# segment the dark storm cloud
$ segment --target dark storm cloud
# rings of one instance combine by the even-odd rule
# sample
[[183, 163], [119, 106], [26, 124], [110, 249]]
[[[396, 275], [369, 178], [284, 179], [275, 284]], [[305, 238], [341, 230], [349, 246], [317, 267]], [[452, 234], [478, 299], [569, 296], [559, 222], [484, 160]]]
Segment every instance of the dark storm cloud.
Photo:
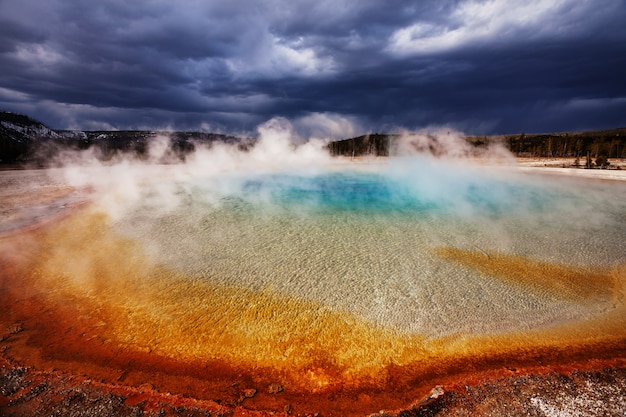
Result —
[[248, 131], [273, 116], [285, 116], [301, 127], [329, 119], [334, 127], [352, 125], [355, 133], [446, 124], [471, 133], [528, 132], [626, 126], [626, 82], [623, 73], [626, 63], [626, 0], [536, 0], [528, 2], [492, 1], [363, 1], [357, 2], [276, 0], [239, 2], [229, 0], [172, 2], [164, 0], [144, 1], [108, 0], [88, 2], [64, 0], [0, 2], [0, 107], [33, 115], [56, 128], [148, 128], [207, 129], [235, 132]]

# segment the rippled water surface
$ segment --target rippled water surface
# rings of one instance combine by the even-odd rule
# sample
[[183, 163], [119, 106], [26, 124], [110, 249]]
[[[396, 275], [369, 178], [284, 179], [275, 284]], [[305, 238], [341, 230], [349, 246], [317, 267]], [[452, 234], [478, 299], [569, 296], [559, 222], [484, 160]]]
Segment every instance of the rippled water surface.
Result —
[[[260, 291], [267, 290], [315, 302], [357, 315], [370, 322], [430, 337], [459, 333], [493, 333], [540, 327], [562, 321], [592, 316], [606, 311], [607, 298], [585, 303], [526, 283], [502, 279], [466, 263], [442, 255], [442, 250], [453, 249], [492, 262], [494, 255], [540, 263], [531, 274], [554, 265], [589, 270], [610, 268], [626, 261], [626, 188], [623, 184], [518, 174], [504, 169], [489, 171], [416, 159], [399, 159], [397, 163], [371, 169], [348, 168], [314, 171], [263, 172], [252, 175], [233, 173], [189, 180], [163, 179], [143, 183], [142, 197], [117, 220], [115, 229], [142, 242], [152, 256], [169, 267], [206, 282]], [[174, 200], [167, 210], [162, 209], [162, 198]], [[513, 267], [505, 262], [502, 270]]]

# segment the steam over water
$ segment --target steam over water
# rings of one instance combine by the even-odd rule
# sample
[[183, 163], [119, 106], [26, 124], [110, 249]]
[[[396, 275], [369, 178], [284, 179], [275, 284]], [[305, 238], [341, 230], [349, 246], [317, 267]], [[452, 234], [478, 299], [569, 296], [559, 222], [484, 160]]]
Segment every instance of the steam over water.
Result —
[[[379, 383], [384, 388], [394, 367], [410, 367], [414, 379], [431, 364], [522, 351], [529, 358], [533, 349], [573, 347], [584, 344], [622, 345], [626, 335], [623, 289], [626, 278], [626, 183], [521, 173], [513, 164], [495, 164], [488, 152], [479, 159], [468, 158], [464, 142], [448, 137], [439, 140], [436, 155], [426, 152], [359, 162], [331, 158], [314, 141], [296, 148], [289, 144], [289, 133], [271, 123], [260, 128], [261, 140], [249, 153], [223, 146], [199, 150], [184, 163], [161, 165], [168, 153], [165, 142], [156, 147], [147, 162], [125, 159], [104, 166], [82, 155], [71, 155], [72, 162], [48, 172], [23, 173], [35, 182], [54, 182], [49, 191], [36, 193], [42, 200], [23, 195], [3, 200], [21, 227], [30, 213], [40, 216], [42, 208], [27, 211], [24, 206], [47, 205], [53, 214], [76, 201], [76, 190], [87, 193], [91, 204], [41, 231], [1, 240], [4, 257], [24, 271], [15, 298], [22, 298], [23, 288], [33, 287], [51, 311], [75, 308], [74, 314], [89, 325], [78, 334], [98, 349], [148, 353], [179, 361], [221, 361], [262, 376], [276, 370], [275, 381], [306, 391]], [[26, 185], [14, 182], [20, 173], [0, 174], [5, 193]], [[432, 140], [418, 135], [408, 138], [414, 149]], [[6, 294], [11, 294], [14, 276], [2, 280]], [[60, 352], [73, 352], [67, 345]]]
[[333, 167], [315, 172], [292, 170], [246, 175], [234, 173], [208, 178], [196, 178], [191, 182], [170, 180], [169, 190], [181, 200], [174, 209], [160, 213], [149, 204], [164, 180], [143, 184], [142, 197], [115, 225], [116, 230], [144, 242], [155, 259], [189, 276], [214, 284], [272, 291], [320, 303], [355, 314], [371, 322], [432, 337], [461, 332], [484, 333], [510, 331], [548, 325], [562, 320], [579, 319], [604, 311], [605, 303], [580, 304], [580, 300], [560, 299], [559, 295], [501, 281], [438, 255], [439, 248], [454, 248], [479, 254], [487, 260], [491, 253], [525, 257], [537, 261], [602, 269], [625, 260], [626, 196], [623, 186], [516, 175], [504, 170], [494, 175], [474, 168], [414, 157], [372, 167]]

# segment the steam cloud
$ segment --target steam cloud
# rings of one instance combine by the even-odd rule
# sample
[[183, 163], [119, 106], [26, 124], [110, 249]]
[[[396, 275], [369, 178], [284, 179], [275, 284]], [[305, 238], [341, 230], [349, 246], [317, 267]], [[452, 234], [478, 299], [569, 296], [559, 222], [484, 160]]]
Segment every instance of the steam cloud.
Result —
[[[203, 197], [215, 203], [226, 193], [237, 193], [244, 179], [274, 173], [296, 173], [300, 175], [314, 175], [342, 168], [361, 170], [378, 170], [397, 179], [406, 175], [410, 186], [427, 198], [434, 190], [439, 190], [432, 198], [441, 198], [454, 192], [456, 179], [475, 174], [480, 164], [501, 165], [515, 161], [503, 147], [475, 148], [466, 141], [461, 133], [443, 128], [431, 131], [403, 132], [391, 148], [392, 160], [373, 164], [375, 168], [349, 163], [344, 159], [330, 157], [325, 147], [329, 139], [319, 137], [303, 140], [292, 123], [284, 118], [275, 118], [257, 127], [258, 140], [249, 150], [243, 151], [233, 144], [217, 143], [210, 146], [196, 144], [194, 152], [181, 161], [172, 150], [170, 139], [162, 134], [150, 142], [146, 157], [140, 159], [130, 154], [120, 154], [108, 161], [102, 161], [95, 148], [82, 151], [63, 151], [58, 153], [54, 163], [61, 169], [50, 171], [55, 178], [72, 186], [91, 189], [97, 202], [113, 219], [121, 216], [125, 210], [148, 198], [154, 209], [167, 211], [177, 207], [191, 185], [205, 182]], [[339, 129], [353, 133], [355, 128], [346, 120], [336, 120], [318, 114], [298, 121], [298, 128], [309, 126], [314, 121], [321, 126], [317, 131], [337, 135]], [[149, 196], [146, 195], [146, 184], [150, 184]], [[187, 188], [182, 193], [180, 187]]]
[[[525, 225], [530, 224], [537, 239], [547, 239], [551, 233], [561, 233], [562, 228], [569, 227], [568, 236], [572, 242], [582, 241], [591, 228], [610, 227], [621, 220], [616, 219], [611, 208], [600, 204], [606, 193], [604, 184], [585, 189], [585, 183], [523, 174], [516, 170], [514, 157], [502, 146], [476, 148], [465, 140], [462, 133], [447, 128], [401, 133], [391, 149], [392, 157], [355, 162], [347, 158], [332, 158], [325, 147], [328, 140], [321, 137], [303, 141], [293, 123], [283, 118], [274, 118], [258, 127], [258, 140], [250, 149], [243, 151], [233, 144], [216, 143], [211, 146], [198, 146], [183, 162], [174, 157], [168, 136], [160, 136], [150, 144], [147, 158], [138, 159], [129, 155], [119, 155], [113, 161], [102, 162], [92, 150], [62, 153], [58, 160], [61, 169], [51, 171], [57, 180], [75, 187], [92, 190], [93, 202], [115, 222], [139, 209], [148, 211], [155, 216], [167, 215], [193, 200], [216, 207], [232, 197], [256, 204], [263, 203], [259, 210], [275, 210], [285, 203], [285, 193], [291, 193], [288, 199], [304, 215], [311, 209], [308, 205], [330, 197], [332, 201], [362, 209], [375, 206], [382, 210], [394, 211], [417, 207], [428, 215], [466, 222], [481, 231], [488, 230], [492, 240], [487, 245], [495, 250], [520, 249], [515, 236], [525, 232]], [[333, 190], [334, 174], [354, 175], [352, 190]], [[336, 132], [337, 126], [348, 121], [326, 120], [330, 127], [322, 130]], [[461, 242], [471, 239], [460, 233], [447, 242]], [[428, 238], [434, 241], [443, 239], [434, 231]], [[543, 226], [544, 233], [533, 230]], [[324, 118], [314, 119], [323, 124]]]

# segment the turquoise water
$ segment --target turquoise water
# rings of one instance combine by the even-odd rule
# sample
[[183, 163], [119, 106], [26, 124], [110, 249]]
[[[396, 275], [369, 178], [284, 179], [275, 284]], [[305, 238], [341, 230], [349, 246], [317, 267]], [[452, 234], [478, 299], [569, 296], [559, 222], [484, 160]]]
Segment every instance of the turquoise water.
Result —
[[[539, 211], [558, 210], [565, 204], [575, 204], [575, 194], [530, 184], [523, 185], [495, 179], [478, 178], [455, 184], [454, 194], [446, 196], [434, 194], [429, 190], [420, 189], [419, 185], [411, 184], [410, 180], [391, 177], [380, 173], [343, 172], [313, 176], [274, 174], [248, 180], [243, 183], [241, 194], [253, 198], [260, 195], [268, 197], [267, 202], [287, 209], [319, 212], [343, 211], [366, 214], [386, 214], [393, 215], [401, 213], [418, 216], [431, 214], [454, 215], [464, 208], [470, 208], [475, 212], [489, 217], [502, 216], [524, 210]], [[443, 194], [445, 190], [438, 190]]]
[[[519, 174], [511, 170], [462, 167], [420, 160], [402, 161], [396, 165], [359, 168], [337, 168], [313, 171], [241, 172], [222, 175], [146, 182], [141, 189], [143, 196], [117, 220], [116, 229], [141, 241], [154, 258], [199, 280], [257, 290], [269, 290], [321, 303], [406, 332], [437, 336], [454, 333], [487, 333], [546, 326], [556, 322], [601, 314], [607, 305], [578, 305], [546, 295], [526, 292], [521, 289], [443, 260], [436, 255], [436, 249], [450, 247], [482, 252], [494, 252], [571, 265], [606, 267], [626, 262], [626, 188], [624, 184]], [[162, 209], [162, 199], [168, 198], [167, 210]]]

